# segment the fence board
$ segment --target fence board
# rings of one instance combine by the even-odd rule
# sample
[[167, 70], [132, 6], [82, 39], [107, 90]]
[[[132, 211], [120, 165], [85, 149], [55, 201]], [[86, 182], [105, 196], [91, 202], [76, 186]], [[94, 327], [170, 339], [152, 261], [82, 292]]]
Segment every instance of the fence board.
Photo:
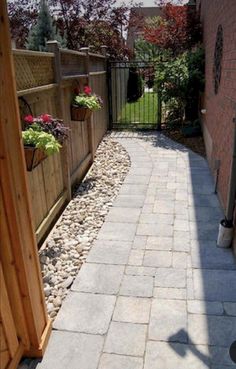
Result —
[[17, 336], [13, 318], [12, 313], [9, 302], [6, 286], [4, 277], [1, 262], [0, 265], [0, 272], [1, 288], [1, 292], [0, 311], [1, 321], [3, 325], [3, 330], [7, 343], [7, 347], [12, 358], [16, 354], [19, 344]]
[[[18, 91], [30, 107], [32, 114], [36, 116], [44, 113], [48, 113], [55, 117], [63, 118], [65, 123], [70, 129], [68, 140], [60, 155], [54, 155], [46, 159], [37, 167], [32, 172], [28, 172], [28, 176], [33, 212], [33, 220], [38, 241], [43, 238], [45, 233], [57, 217], [63, 206], [67, 201], [65, 190], [69, 193], [68, 186], [80, 181], [90, 166], [94, 153], [92, 152], [91, 137], [93, 138], [96, 148], [108, 128], [108, 105], [106, 73], [106, 59], [103, 55], [89, 54], [67, 50], [60, 50], [56, 48], [52, 53], [22, 52], [18, 50], [14, 52]], [[102, 97], [104, 104], [103, 109], [93, 114], [93, 125], [89, 121], [81, 122], [71, 121], [70, 107], [74, 88], [80, 85], [81, 91], [84, 85], [88, 84], [88, 72], [91, 72], [90, 80], [93, 91]], [[68, 167], [68, 177], [65, 172]], [[21, 114], [22, 118], [24, 114], [22, 110]], [[89, 70], [85, 69], [89, 65]], [[89, 64], [87, 62], [89, 56]]]
[[94, 112], [93, 116], [94, 128], [94, 136], [95, 148], [97, 147], [101, 140], [108, 127], [108, 104], [107, 83], [107, 75], [106, 73], [103, 73], [99, 74], [92, 74], [90, 78], [90, 83], [93, 91], [102, 98], [103, 102], [103, 107], [102, 109], [95, 112]]

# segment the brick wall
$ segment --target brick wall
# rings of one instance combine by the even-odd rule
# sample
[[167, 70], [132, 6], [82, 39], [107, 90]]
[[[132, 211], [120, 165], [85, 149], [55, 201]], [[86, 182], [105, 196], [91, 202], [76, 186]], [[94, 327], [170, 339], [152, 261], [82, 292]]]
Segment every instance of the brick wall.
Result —
[[[204, 136], [206, 144], [208, 160], [215, 176], [214, 165], [216, 159], [221, 161], [218, 187], [219, 197], [223, 207], [225, 209], [227, 201], [228, 187], [231, 159], [232, 155], [233, 133], [234, 126], [232, 120], [236, 113], [236, 0], [197, 0], [197, 4], [201, 10], [201, 17], [204, 29], [204, 43], [206, 54], [206, 87], [202, 105], [207, 111], [205, 115], [202, 115]], [[214, 89], [213, 72], [214, 54], [217, 30], [220, 23], [223, 27], [224, 39], [223, 51], [222, 72], [221, 81], [218, 94], [215, 94]]]

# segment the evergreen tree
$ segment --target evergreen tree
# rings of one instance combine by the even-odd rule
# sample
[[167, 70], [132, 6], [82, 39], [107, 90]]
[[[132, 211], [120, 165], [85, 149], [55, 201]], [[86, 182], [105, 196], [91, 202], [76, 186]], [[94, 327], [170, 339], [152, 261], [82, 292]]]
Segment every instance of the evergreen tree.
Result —
[[35, 25], [30, 30], [27, 42], [27, 48], [31, 50], [40, 51], [46, 51], [47, 49], [46, 45], [47, 41], [52, 40], [57, 40], [62, 48], [65, 44], [65, 42], [57, 32], [55, 27], [53, 24], [53, 20], [50, 14], [48, 6], [46, 0], [40, 0], [40, 8], [37, 21]]

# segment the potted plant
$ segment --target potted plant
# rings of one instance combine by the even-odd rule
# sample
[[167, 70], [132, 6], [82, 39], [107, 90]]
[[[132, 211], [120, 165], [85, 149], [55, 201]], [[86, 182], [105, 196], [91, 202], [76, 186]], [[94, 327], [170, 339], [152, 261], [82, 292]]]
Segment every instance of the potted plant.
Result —
[[91, 89], [89, 86], [85, 86], [82, 93], [81, 92], [80, 93], [78, 88], [75, 89], [71, 107], [71, 119], [77, 121], [83, 121], [89, 118], [90, 118], [91, 115], [93, 111], [101, 109], [102, 105], [102, 101], [100, 97], [95, 94], [93, 94]]
[[58, 152], [62, 146], [63, 141], [67, 136], [67, 132], [68, 128], [64, 126], [62, 121], [57, 119], [52, 118], [49, 114], [45, 114], [35, 118], [31, 116], [25, 117], [24, 122], [24, 129], [22, 133], [27, 170], [30, 171], [34, 168], [43, 160], [48, 156]]

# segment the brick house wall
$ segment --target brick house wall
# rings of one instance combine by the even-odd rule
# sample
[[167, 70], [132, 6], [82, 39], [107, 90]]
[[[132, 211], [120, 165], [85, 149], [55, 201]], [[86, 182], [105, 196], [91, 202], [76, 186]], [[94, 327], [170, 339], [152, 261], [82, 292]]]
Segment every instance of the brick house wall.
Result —
[[[229, 177], [232, 154], [234, 125], [232, 121], [236, 114], [236, 0], [197, 0], [197, 6], [200, 10], [204, 33], [204, 43], [206, 55], [206, 84], [205, 93], [203, 97], [201, 107], [206, 109], [206, 114], [202, 115], [203, 129], [207, 153], [208, 161], [215, 177], [216, 173], [214, 169], [216, 160], [220, 160], [220, 165], [218, 189], [219, 196], [222, 206], [225, 210], [227, 202]], [[214, 55], [217, 31], [219, 25], [223, 26], [223, 52], [221, 82], [219, 87], [219, 91], [215, 95], [213, 73]]]

